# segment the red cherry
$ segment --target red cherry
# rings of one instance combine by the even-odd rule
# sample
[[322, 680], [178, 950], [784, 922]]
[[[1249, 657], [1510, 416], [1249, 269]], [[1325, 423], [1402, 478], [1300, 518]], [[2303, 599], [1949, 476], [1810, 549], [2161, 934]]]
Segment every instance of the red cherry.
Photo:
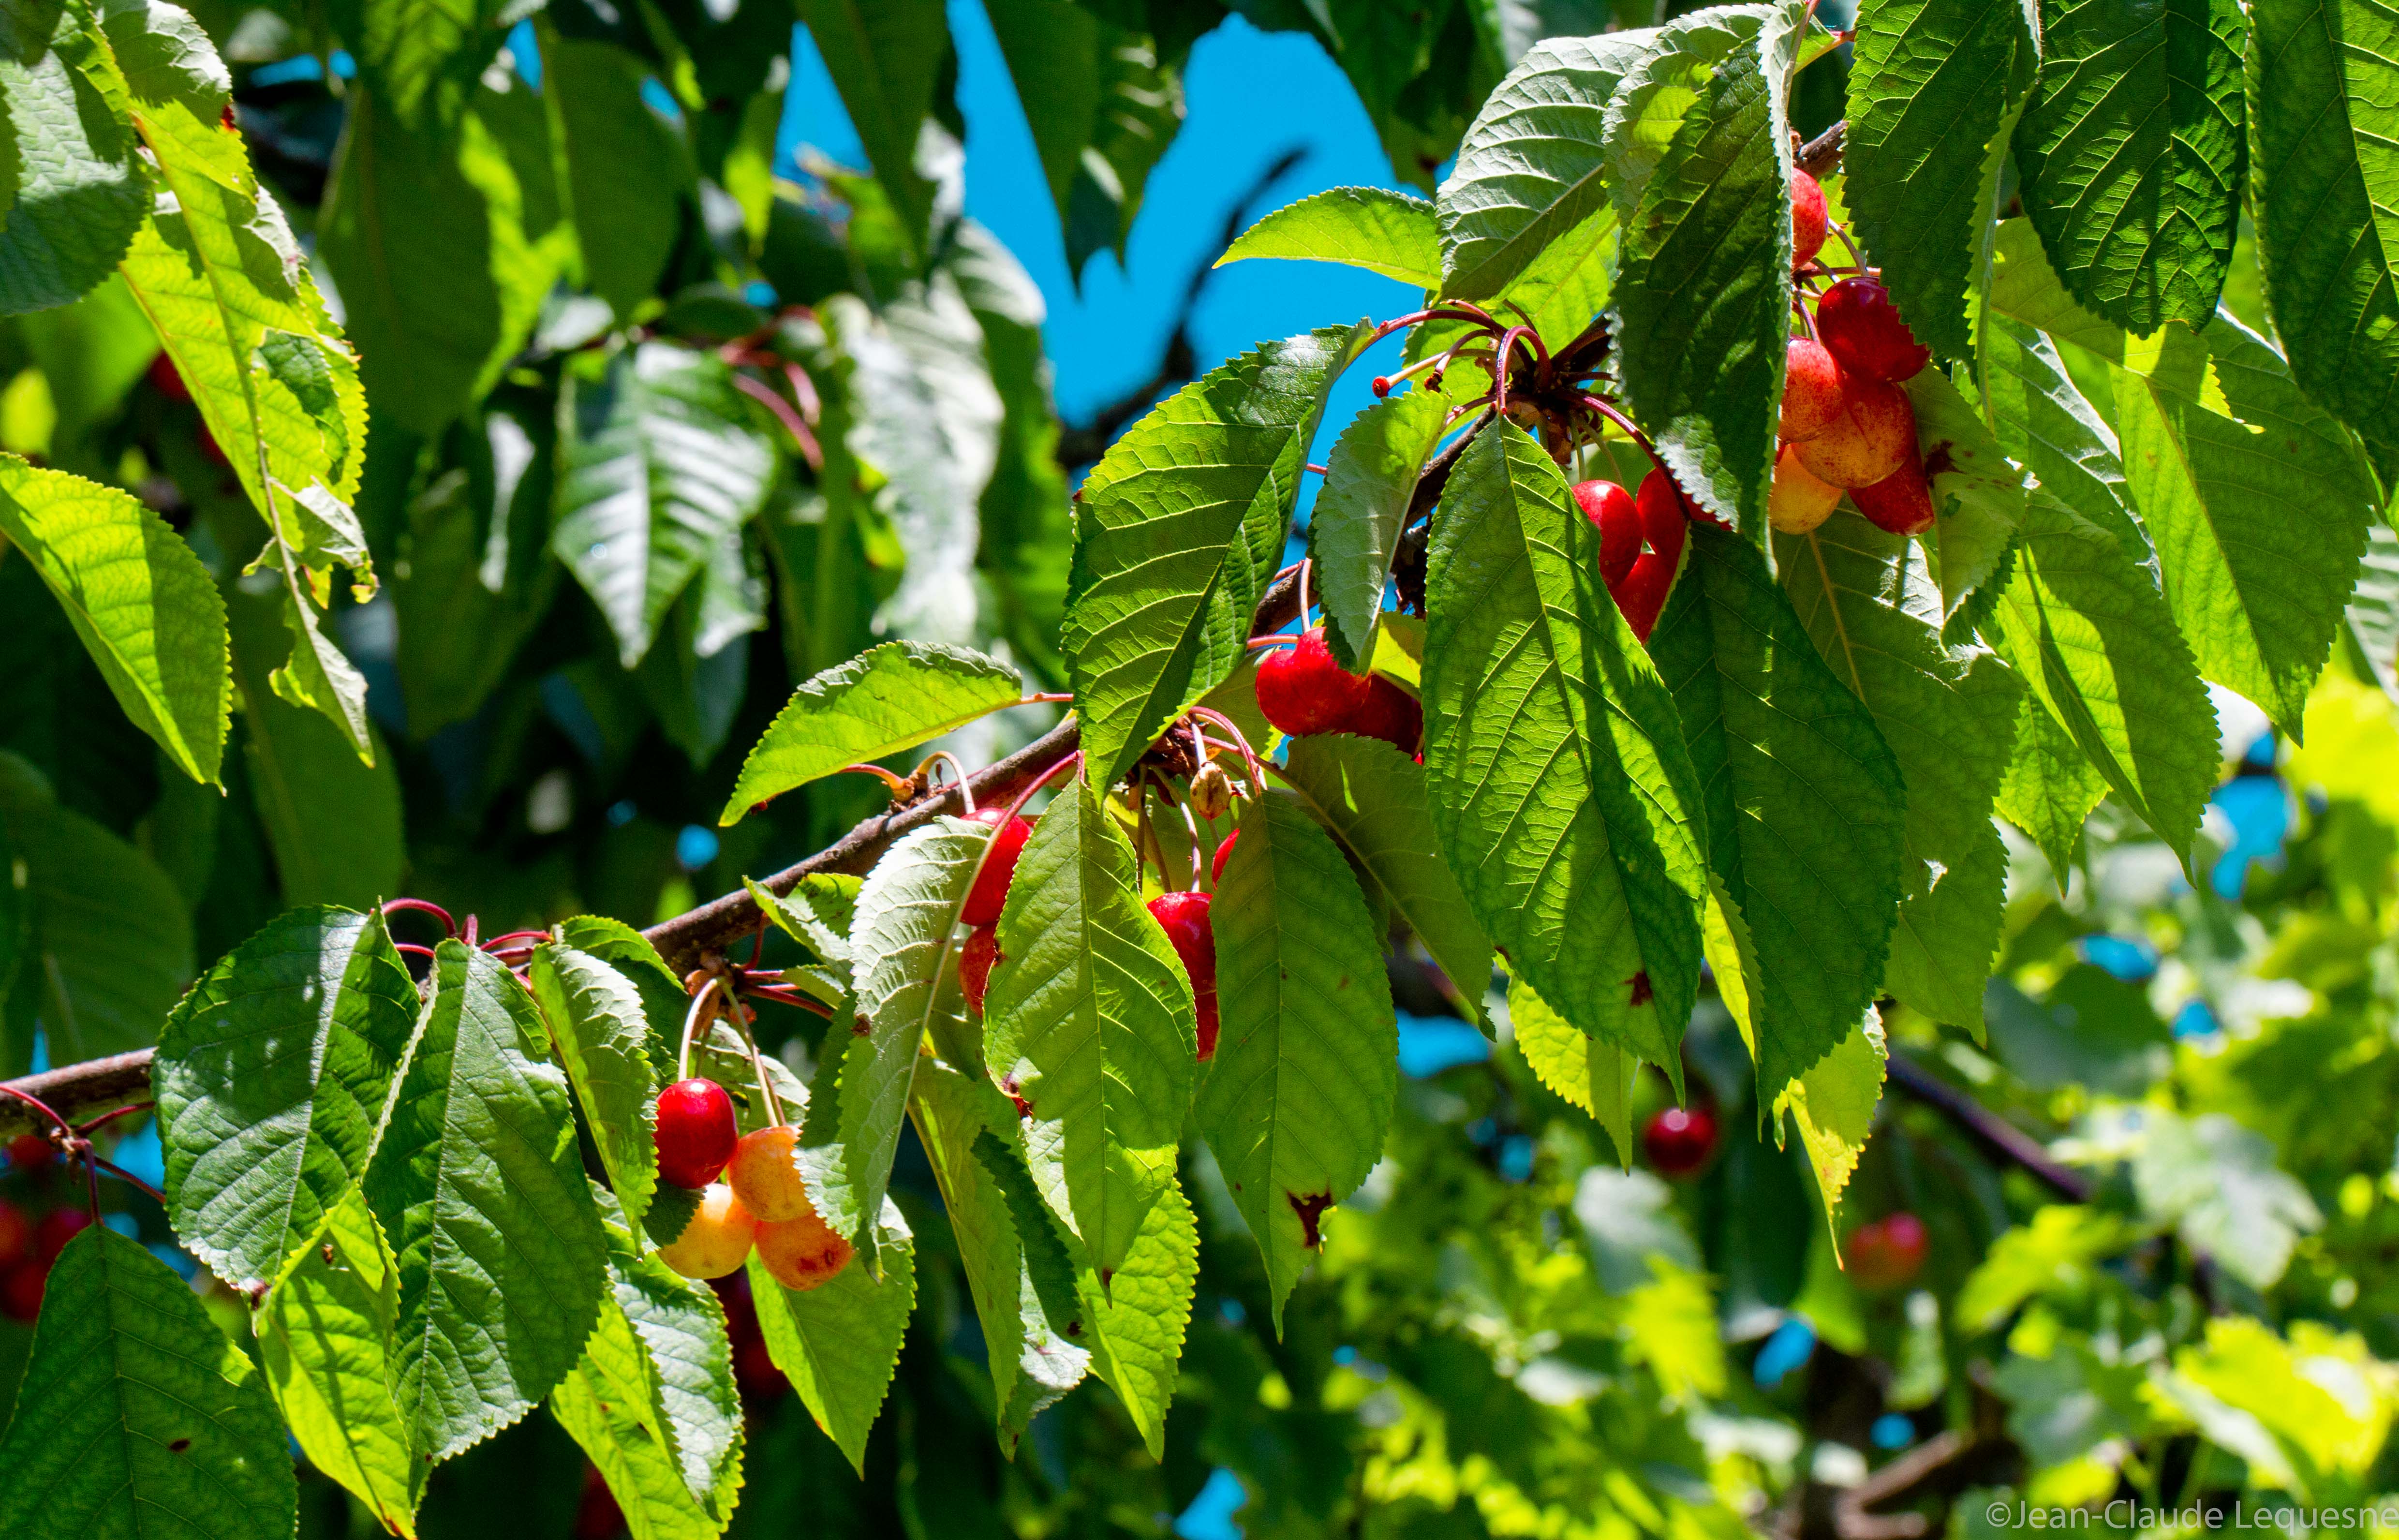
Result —
[[1206, 893], [1168, 892], [1149, 901], [1147, 910], [1164, 929], [1193, 987], [1199, 1020], [1198, 1057], [1202, 1062], [1213, 1057], [1218, 1030], [1214, 942], [1210, 916], [1211, 898]]
[[1769, 490], [1769, 520], [1773, 530], [1789, 534], [1804, 534], [1821, 526], [1839, 505], [1843, 490], [1822, 481], [1798, 459], [1796, 445], [1785, 443], [1779, 449]]
[[658, 1094], [654, 1139], [661, 1181], [692, 1190], [703, 1189], [718, 1178], [734, 1153], [739, 1136], [734, 1108], [727, 1091], [709, 1078], [694, 1077], [672, 1084]]
[[163, 349], [154, 356], [145, 371], [145, 378], [151, 386], [173, 403], [187, 403], [192, 398], [188, 388], [169, 354]]
[[37, 1259], [28, 1259], [0, 1273], [0, 1316], [21, 1322], [32, 1322], [38, 1317], [49, 1266]]
[[1819, 342], [1796, 337], [1787, 343], [1786, 370], [1777, 435], [1786, 440], [1812, 439], [1830, 427], [1840, 415], [1844, 401], [1842, 375], [1834, 356]]
[[47, 1140], [37, 1134], [23, 1134], [10, 1141], [7, 1147], [8, 1169], [13, 1171], [23, 1171], [46, 1168], [56, 1158], [56, 1151]]
[[1847, 378], [1842, 416], [1817, 436], [1795, 444], [1795, 454], [1821, 481], [1848, 490], [1883, 480], [1917, 452], [1917, 428], [1912, 404], [1896, 385], [1851, 374]]
[[0, 1269], [4, 1269], [22, 1259], [28, 1252], [33, 1232], [33, 1222], [22, 1209], [0, 1200]]
[[1850, 1233], [1846, 1249], [1849, 1274], [1858, 1287], [1871, 1290], [1894, 1290], [1913, 1280], [1921, 1270], [1929, 1251], [1929, 1236], [1921, 1221], [1911, 1212], [1902, 1211], [1862, 1224]]
[[222, 467], [230, 465], [227, 457], [206, 424], [202, 423], [199, 426], [198, 447], [203, 458], [212, 465]]
[[627, 1532], [627, 1520], [619, 1504], [596, 1466], [587, 1459], [583, 1485], [571, 1526], [573, 1540], [609, 1540]]
[[1616, 482], [1597, 480], [1577, 483], [1571, 490], [1576, 502], [1601, 535], [1600, 569], [1603, 581], [1612, 590], [1622, 582], [1641, 548], [1641, 520], [1634, 498]]
[[999, 919], [1017, 862], [1022, 851], [1032, 831], [1030, 824], [1021, 817], [1009, 818], [1003, 827], [1001, 820], [1008, 816], [1004, 807], [992, 806], [977, 809], [968, 819], [994, 829], [991, 850], [959, 915], [962, 922], [970, 926], [993, 925]]
[[1637, 638], [1646, 643], [1672, 588], [1687, 537], [1687, 501], [1676, 485], [1660, 470], [1653, 469], [1645, 479], [1635, 500], [1648, 548], [1633, 561], [1624, 580], [1610, 590]]
[[1718, 1131], [1715, 1114], [1705, 1107], [1679, 1108], [1669, 1107], [1651, 1116], [1642, 1134], [1645, 1154], [1651, 1167], [1661, 1175], [1677, 1182], [1693, 1176], [1705, 1166], [1716, 1149]]
[[1358, 710], [1367, 691], [1367, 681], [1344, 669], [1329, 650], [1321, 626], [1302, 632], [1293, 646], [1273, 648], [1259, 664], [1254, 682], [1258, 705], [1269, 723], [1281, 732], [1294, 736], [1340, 731]]
[[1922, 462], [1912, 453], [1904, 456], [1897, 469], [1880, 481], [1850, 490], [1850, 495], [1862, 513], [1878, 527], [1893, 534], [1911, 535], [1931, 529], [1936, 520], [1934, 505]]
[[1225, 868], [1239, 835], [1237, 830], [1222, 840], [1213, 856], [1211, 870], [1212, 882], [1221, 882]]
[[1365, 699], [1345, 730], [1361, 736], [1377, 738], [1392, 744], [1404, 755], [1415, 756], [1422, 742], [1423, 718], [1420, 703], [1402, 688], [1377, 674], [1369, 678]]
[[1852, 277], [1834, 284], [1819, 300], [1815, 317], [1819, 337], [1846, 371], [1870, 379], [1900, 382], [1911, 377], [1930, 361], [1930, 349], [1918, 343], [1882, 283], [1869, 277]]
[[56, 1260], [72, 1240], [94, 1223], [88, 1210], [78, 1208], [61, 1208], [44, 1215], [34, 1227], [33, 1237], [33, 1255], [46, 1267]]
[[1813, 176], [1803, 170], [1795, 170], [1791, 186], [1794, 268], [1802, 267], [1814, 259], [1827, 238], [1829, 222], [1827, 205], [1822, 186]]
[[992, 968], [1003, 957], [997, 947], [995, 925], [984, 925], [973, 928], [960, 952], [957, 967], [962, 990], [972, 1011], [978, 1016], [982, 1015]]

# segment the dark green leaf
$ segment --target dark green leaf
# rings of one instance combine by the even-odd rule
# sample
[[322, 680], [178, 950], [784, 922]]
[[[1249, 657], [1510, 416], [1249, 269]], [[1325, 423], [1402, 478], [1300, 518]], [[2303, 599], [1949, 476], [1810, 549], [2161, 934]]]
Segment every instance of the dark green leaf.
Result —
[[776, 1282], [753, 1252], [747, 1274], [771, 1361], [789, 1377], [819, 1425], [861, 1473], [867, 1438], [889, 1387], [915, 1295], [915, 1240], [896, 1205], [886, 1201], [882, 1207], [873, 1252], [884, 1264], [878, 1278], [862, 1253], [832, 1278], [806, 1291], [790, 1290]]
[[544, 76], [562, 132], [565, 183], [587, 280], [626, 323], [654, 295], [680, 229], [683, 195], [694, 173], [681, 136], [652, 109], [641, 93], [646, 67], [630, 54], [609, 44], [564, 37], [545, 29], [541, 38]]
[[[902, 231], [915, 252], [925, 252], [935, 189], [915, 166], [920, 132], [932, 108], [937, 77], [950, 39], [941, 0], [799, 0], [799, 12], [823, 59], [877, 178], [901, 218]], [[1028, 114], [1038, 116], [1045, 107], [1037, 103]]]
[[1446, 429], [1450, 400], [1430, 389], [1412, 388], [1369, 406], [1342, 432], [1329, 456], [1326, 479], [1309, 520], [1308, 539], [1329, 642], [1344, 665], [1362, 672], [1371, 656], [1398, 538], [1413, 500], [1417, 479]]
[[105, 96], [103, 85], [114, 69], [90, 8], [81, 5], [52, 4], [12, 7], [0, 22], [0, 137], [11, 144], [5, 164], [13, 208], [0, 202], [0, 315], [64, 305], [102, 281], [123, 255], [148, 209], [150, 198], [137, 135]]
[[2067, 886], [2085, 819], [2105, 797], [2108, 785], [2069, 730], [2053, 715], [2037, 688], [2027, 691], [2022, 707], [2013, 751], [1997, 800], [1997, 811], [2033, 839], [2048, 858], [2061, 891]]
[[656, 1101], [658, 1085], [648, 1052], [653, 1030], [636, 985], [609, 964], [570, 946], [552, 943], [536, 947], [530, 961], [530, 983], [549, 1027], [551, 1043], [574, 1089], [616, 1198], [630, 1223], [639, 1224], [657, 1184]]

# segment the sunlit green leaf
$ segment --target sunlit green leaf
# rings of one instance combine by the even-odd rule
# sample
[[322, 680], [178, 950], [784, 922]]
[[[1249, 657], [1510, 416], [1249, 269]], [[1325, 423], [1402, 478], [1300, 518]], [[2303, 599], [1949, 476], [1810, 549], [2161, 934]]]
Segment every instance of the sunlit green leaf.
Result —
[[888, 1390], [915, 1295], [915, 1242], [897, 1207], [886, 1200], [877, 1222], [874, 1252], [884, 1268], [878, 1279], [862, 1253], [831, 1279], [806, 1292], [789, 1290], [777, 1283], [753, 1253], [748, 1264], [748, 1276], [770, 1358], [789, 1377], [817, 1422], [856, 1468], [862, 1469], [866, 1439]]
[[1214, 265], [1250, 259], [1271, 258], [1329, 262], [1362, 268], [1421, 288], [1440, 287], [1440, 249], [1433, 205], [1406, 193], [1369, 186], [1334, 188], [1305, 198], [1260, 218], [1229, 245]]
[[1344, 664], [1360, 671], [1372, 652], [1398, 538], [1411, 507], [1418, 478], [1448, 426], [1449, 399], [1429, 389], [1413, 388], [1365, 408], [1340, 435], [1329, 456], [1325, 483], [1312, 511], [1308, 530], [1310, 554], [1323, 607], [1328, 642]]
[[630, 979], [601, 959], [565, 945], [551, 943], [536, 947], [530, 961], [530, 984], [547, 1023], [553, 1047], [572, 1086], [614, 1193], [627, 1218], [637, 1226], [657, 1184], [656, 1101], [658, 1085], [648, 1052], [652, 1032], [639, 991]]

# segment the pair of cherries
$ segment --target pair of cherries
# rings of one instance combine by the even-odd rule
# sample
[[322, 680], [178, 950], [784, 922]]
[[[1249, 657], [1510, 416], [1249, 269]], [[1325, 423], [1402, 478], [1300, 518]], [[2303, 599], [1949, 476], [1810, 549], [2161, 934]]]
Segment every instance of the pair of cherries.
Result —
[[739, 1135], [731, 1098], [721, 1085], [705, 1077], [691, 1077], [668, 1086], [657, 1097], [654, 1140], [661, 1181], [701, 1193], [699, 1206], [680, 1237], [660, 1249], [660, 1259], [683, 1277], [715, 1279], [739, 1270], [754, 1248], [766, 1270], [786, 1289], [813, 1290], [840, 1272], [854, 1255], [852, 1244], [824, 1223], [810, 1200], [793, 1156], [799, 1130], [785, 1124]]
[[1379, 674], [1356, 675], [1342, 667], [1332, 653], [1322, 626], [1304, 629], [1288, 646], [1276, 646], [1261, 659], [1254, 679], [1254, 696], [1262, 713], [1276, 729], [1291, 736], [1340, 733], [1382, 739], [1412, 757], [1420, 751], [1423, 723], [1421, 706], [1416, 698]]
[[[1835, 282], [1814, 304], [1814, 336], [1789, 339], [1778, 427], [1779, 444], [1769, 506], [1769, 523], [1783, 534], [1805, 534], [1823, 523], [1846, 493], [1870, 520], [1891, 534], [1914, 534], [1932, 526], [1934, 512], [1911, 401], [1900, 385], [1928, 364], [1931, 351], [1917, 341], [1882, 283], [1862, 274]], [[1795, 266], [1805, 267], [1818, 255], [1830, 227], [1822, 187], [1806, 172], [1796, 172], [1792, 185]]]
[[1693, 508], [1665, 471], [1653, 467], [1632, 494], [1613, 481], [1595, 480], [1577, 483], [1571, 490], [1577, 505], [1599, 532], [1601, 543], [1599, 564], [1603, 580], [1637, 638], [1647, 643], [1670, 591], [1683, 553]]
[[[996, 929], [1019, 858], [1032, 830], [1027, 821], [994, 808], [980, 810], [969, 817], [994, 827], [993, 847], [960, 912], [960, 921], [972, 928], [959, 953], [958, 971], [962, 991], [974, 1014], [982, 1015], [993, 967], [1004, 958], [997, 946]], [[1148, 902], [1147, 909], [1165, 932], [1191, 982], [1198, 1009], [1198, 1059], [1204, 1061], [1213, 1056], [1218, 1032], [1213, 939], [1209, 916], [1210, 897], [1202, 893], [1165, 893]]]

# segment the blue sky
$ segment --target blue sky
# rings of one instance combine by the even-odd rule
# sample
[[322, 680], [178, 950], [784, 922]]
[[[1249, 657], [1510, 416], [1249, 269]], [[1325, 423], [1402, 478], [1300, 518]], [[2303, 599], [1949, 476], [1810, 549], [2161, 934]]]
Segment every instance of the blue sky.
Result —
[[[1088, 263], [1079, 293], [1068, 276], [1059, 225], [1024, 116], [980, 0], [952, 0], [948, 12], [959, 56], [958, 102], [967, 122], [966, 209], [1000, 236], [1039, 284], [1050, 308], [1046, 333], [1062, 415], [1079, 422], [1154, 371], [1191, 271], [1211, 258], [1227, 216], [1255, 177], [1290, 147], [1305, 155], [1254, 208], [1254, 216], [1328, 187], [1366, 183], [1396, 185], [1376, 136], [1342, 72], [1308, 35], [1262, 33], [1237, 16], [1199, 41], [1186, 70], [1186, 123], [1151, 178], [1123, 265], [1105, 252]], [[1395, 280], [1320, 263], [1247, 262], [1216, 272], [1195, 318], [1194, 342], [1203, 371], [1259, 342], [1369, 316], [1380, 320], [1413, 309], [1418, 295]], [[866, 162], [825, 68], [803, 28], [796, 38], [779, 160], [804, 143], [849, 165]], [[1368, 380], [1397, 364], [1402, 339], [1393, 337], [1347, 376], [1330, 404], [1317, 454], [1371, 399]]]

